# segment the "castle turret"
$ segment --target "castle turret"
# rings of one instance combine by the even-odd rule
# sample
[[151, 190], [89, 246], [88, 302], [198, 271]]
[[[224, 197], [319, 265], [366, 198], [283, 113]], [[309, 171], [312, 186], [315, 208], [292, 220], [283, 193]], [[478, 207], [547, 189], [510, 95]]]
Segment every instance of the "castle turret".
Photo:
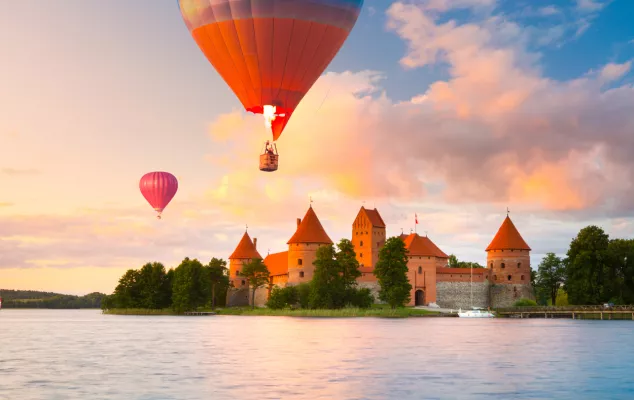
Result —
[[366, 267], [369, 272], [373, 271], [375, 265], [378, 260], [378, 253], [385, 243], [386, 239], [386, 225], [376, 208], [372, 210], [361, 207], [352, 225], [352, 241], [360, 268]]
[[490, 244], [486, 249], [487, 255], [487, 266], [490, 270], [490, 282], [495, 285], [504, 285], [502, 289], [496, 290], [491, 299], [491, 306], [496, 307], [511, 306], [518, 298], [534, 298], [530, 280], [531, 273], [530, 260], [530, 253], [531, 249], [522, 237], [508, 215], [507, 215]]
[[229, 258], [229, 272], [230, 280], [235, 288], [241, 288], [246, 286], [247, 284], [243, 277], [239, 276], [238, 273], [242, 269], [243, 265], [249, 262], [253, 259], [263, 259], [256, 248], [257, 240], [255, 237], [252, 241], [248, 233], [246, 231], [242, 238], [234, 251]]
[[297, 228], [295, 234], [291, 237], [287, 243], [289, 247], [288, 254], [288, 285], [295, 285], [301, 283], [310, 281], [313, 277], [314, 269], [313, 263], [316, 257], [316, 252], [318, 248], [324, 245], [333, 244], [332, 240], [328, 236], [311, 206], [310, 206], [303, 219], [297, 219]]

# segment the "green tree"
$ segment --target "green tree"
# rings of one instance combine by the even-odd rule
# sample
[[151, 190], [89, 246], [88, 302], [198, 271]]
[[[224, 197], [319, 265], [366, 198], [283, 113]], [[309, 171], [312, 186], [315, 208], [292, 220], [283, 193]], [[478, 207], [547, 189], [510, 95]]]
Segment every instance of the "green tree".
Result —
[[201, 263], [196, 259], [191, 260], [186, 257], [174, 271], [172, 290], [172, 306], [175, 311], [180, 312], [192, 310], [205, 305], [209, 301], [211, 289], [209, 275]]
[[398, 237], [393, 237], [388, 239], [383, 247], [380, 251], [378, 261], [375, 266], [374, 273], [377, 278], [381, 288], [379, 294], [380, 300], [387, 302], [393, 310], [398, 306], [403, 306], [410, 301], [412, 287], [407, 276], [408, 270], [407, 264], [408, 262], [407, 251], [403, 241]]
[[459, 266], [459, 262], [457, 258], [454, 254], [451, 254], [449, 257], [448, 262], [448, 266], [451, 268], [458, 268]]
[[333, 245], [328, 245], [318, 248], [316, 254], [316, 258], [314, 262], [315, 269], [311, 285], [311, 290], [309, 300], [309, 307], [315, 309], [333, 309], [342, 308], [345, 304], [345, 286], [340, 265], [336, 258], [336, 253]]
[[142, 308], [155, 309], [159, 309], [169, 307], [171, 300], [171, 291], [167, 280], [167, 276], [165, 268], [162, 263], [155, 262], [151, 263], [146, 263], [139, 271], [138, 276], [140, 288], [141, 304]]
[[573, 304], [599, 304], [607, 300], [605, 291], [606, 275], [606, 263], [609, 259], [608, 247], [609, 243], [609, 236], [598, 226], [587, 226], [579, 231], [578, 235], [571, 241], [565, 262], [565, 283], [564, 288], [568, 295], [569, 302]]
[[353, 243], [347, 239], [341, 239], [337, 247], [338, 249], [335, 253], [334, 257], [337, 262], [340, 269], [344, 287], [347, 289], [357, 286], [357, 278], [361, 277], [362, 274], [359, 269], [359, 263], [356, 257], [356, 254]]
[[562, 260], [550, 251], [542, 260], [538, 267], [537, 279], [535, 284], [537, 291], [542, 291], [548, 295], [548, 299], [550, 300], [552, 305], [556, 305], [557, 294], [560, 287], [564, 282], [564, 266]]
[[240, 275], [246, 279], [252, 292], [252, 308], [255, 308], [255, 294], [257, 289], [268, 284], [270, 280], [270, 274], [266, 266], [261, 259], [255, 258], [243, 265], [242, 271], [240, 271]]
[[485, 268], [484, 266], [476, 262], [473, 262], [459, 261], [455, 255], [451, 254], [449, 257], [448, 262], [448, 266], [451, 268]]
[[129, 269], [124, 274], [119, 280], [119, 282], [113, 293], [112, 305], [117, 308], [139, 308], [143, 307], [142, 302], [141, 286], [139, 276], [139, 270]]
[[290, 286], [282, 288], [275, 286], [272, 290], [266, 305], [268, 308], [275, 309], [281, 309], [294, 306], [299, 300], [299, 294], [296, 286]]
[[230, 282], [229, 278], [227, 274], [226, 261], [222, 259], [215, 258], [212, 258], [207, 266], [210, 280], [211, 288], [212, 310], [215, 310], [217, 299], [217, 293], [222, 297], [226, 296], [226, 292]]
[[608, 245], [609, 261], [609, 269], [605, 272], [608, 276], [607, 282], [606, 295], [610, 301], [619, 304], [634, 304], [634, 239], [612, 239]]

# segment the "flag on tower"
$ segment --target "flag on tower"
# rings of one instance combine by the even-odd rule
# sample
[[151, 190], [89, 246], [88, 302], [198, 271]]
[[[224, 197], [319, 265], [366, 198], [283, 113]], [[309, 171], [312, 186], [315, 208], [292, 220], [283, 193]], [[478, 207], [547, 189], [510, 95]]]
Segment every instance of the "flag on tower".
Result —
[[418, 224], [417, 214], [415, 214], [415, 224]]

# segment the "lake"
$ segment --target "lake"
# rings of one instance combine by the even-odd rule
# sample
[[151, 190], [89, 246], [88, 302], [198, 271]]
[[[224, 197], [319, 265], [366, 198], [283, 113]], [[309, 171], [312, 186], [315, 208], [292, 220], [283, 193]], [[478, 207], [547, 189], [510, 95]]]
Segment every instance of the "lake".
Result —
[[102, 315], [99, 310], [19, 310], [3, 309], [0, 313], [0, 400], [71, 399], [188, 399], [487, 399], [491, 398], [552, 399], [634, 399], [634, 321], [595, 321], [544, 319], [489, 319], [431, 318], [390, 319], [361, 318], [336, 319], [224, 316], [191, 317]]

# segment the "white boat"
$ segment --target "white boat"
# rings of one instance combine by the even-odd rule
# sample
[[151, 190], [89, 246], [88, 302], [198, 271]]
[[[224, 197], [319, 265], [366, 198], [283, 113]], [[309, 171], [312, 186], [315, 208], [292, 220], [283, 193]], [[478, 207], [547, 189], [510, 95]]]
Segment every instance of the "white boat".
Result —
[[470, 292], [471, 290], [470, 297], [470, 302], [472, 309], [463, 312], [460, 308], [458, 314], [459, 317], [468, 318], [493, 318], [496, 316], [489, 311], [486, 311], [480, 308], [473, 307], [472, 279], [473, 275], [473, 268], [470, 268]]
[[496, 316], [492, 313], [481, 309], [475, 308], [471, 309], [473, 310], [468, 310], [463, 312], [461, 309], [457, 312], [459, 317], [468, 318], [493, 318]]

